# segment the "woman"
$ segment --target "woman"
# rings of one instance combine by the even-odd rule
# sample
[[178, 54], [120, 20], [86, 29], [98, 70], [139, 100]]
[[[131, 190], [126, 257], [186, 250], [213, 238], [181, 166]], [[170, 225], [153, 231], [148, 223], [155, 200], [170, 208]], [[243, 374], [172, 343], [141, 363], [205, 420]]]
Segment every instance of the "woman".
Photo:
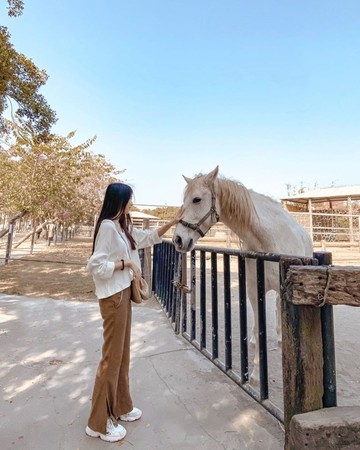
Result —
[[130, 286], [132, 279], [141, 276], [138, 249], [148, 247], [161, 241], [161, 236], [181, 220], [182, 208], [174, 219], [158, 229], [144, 230], [133, 228], [129, 214], [132, 203], [133, 192], [130, 186], [122, 183], [112, 183], [107, 188], [100, 215], [95, 228], [93, 251], [92, 255], [88, 262], [88, 269], [93, 277], [95, 285], [95, 293], [99, 301], [100, 310], [103, 320], [103, 337], [102, 358], [98, 366], [92, 398], [92, 406], [86, 429], [86, 434], [92, 437], [99, 437], [104, 441], [115, 442], [124, 438], [126, 434], [125, 428], [116, 422], [119, 420], [131, 422], [140, 419], [142, 414], [141, 410], [133, 406], [129, 388], [130, 333], [131, 323], [131, 291]]

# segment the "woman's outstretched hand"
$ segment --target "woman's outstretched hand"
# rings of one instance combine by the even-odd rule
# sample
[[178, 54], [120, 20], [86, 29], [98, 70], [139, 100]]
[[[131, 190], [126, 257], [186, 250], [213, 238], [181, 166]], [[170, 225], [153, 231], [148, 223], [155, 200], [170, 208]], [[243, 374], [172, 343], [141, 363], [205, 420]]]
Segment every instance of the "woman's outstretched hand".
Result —
[[184, 209], [183, 206], [181, 206], [173, 219], [166, 223], [162, 226], [158, 228], [158, 234], [160, 237], [164, 235], [172, 226], [177, 225], [177, 224], [182, 218], [184, 213]]
[[183, 217], [184, 213], [184, 206], [182, 205], [178, 210], [173, 220], [172, 219], [172, 224], [174, 225], [178, 223]]

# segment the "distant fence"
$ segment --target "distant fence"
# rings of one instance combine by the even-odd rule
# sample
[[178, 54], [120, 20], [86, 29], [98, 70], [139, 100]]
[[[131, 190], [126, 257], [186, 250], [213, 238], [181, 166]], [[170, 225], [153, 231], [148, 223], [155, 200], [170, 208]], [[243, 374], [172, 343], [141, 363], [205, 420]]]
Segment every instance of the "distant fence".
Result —
[[[317, 213], [309, 212], [304, 213], [296, 212], [290, 212], [291, 216], [308, 231], [314, 244], [323, 242], [330, 243], [342, 243], [350, 246], [355, 245], [360, 245], [360, 216], [358, 215]], [[221, 222], [219, 222], [211, 228], [204, 238], [199, 239], [199, 244], [220, 246], [229, 248], [233, 247], [237, 248], [241, 248], [241, 241], [237, 235]], [[157, 227], [165, 223], [166, 220], [158, 220], [150, 219], [149, 224], [149, 228]], [[168, 231], [165, 237], [171, 238], [173, 234], [173, 229]], [[134, 221], [134, 226], [142, 226], [142, 221]]]
[[354, 245], [360, 243], [360, 215], [338, 214], [332, 214], [308, 212], [304, 213], [296, 212], [290, 212], [297, 222], [301, 224], [309, 233], [314, 243], [323, 241], [328, 242], [341, 242]]
[[[310, 234], [315, 245], [320, 243], [324, 251], [327, 243], [345, 247], [360, 248], [360, 215], [335, 214], [317, 213], [309, 212], [305, 213], [295, 212], [289, 212]], [[236, 248], [241, 249], [241, 239], [225, 225], [220, 222], [212, 227], [204, 238], [199, 239], [198, 243], [202, 245], [207, 245], [219, 247]], [[6, 260], [10, 257], [12, 244], [12, 235], [7, 234], [10, 218], [4, 214], [0, 214], [0, 223], [3, 228], [0, 232], [0, 252], [6, 252]], [[150, 218], [133, 218], [134, 226], [142, 228], [155, 228], [160, 226], [168, 221], [164, 219]], [[14, 220], [13, 232], [16, 232], [17, 238], [29, 230], [29, 223], [23, 218], [19, 220]], [[95, 226], [79, 224], [72, 231], [81, 236], [91, 237]], [[60, 232], [57, 228], [54, 244], [59, 240], [67, 239], [69, 235], [64, 236], [64, 230]], [[172, 238], [175, 226], [166, 233], [165, 238]], [[13, 244], [18, 245], [18, 242]]]
[[[333, 243], [343, 243], [351, 245], [360, 245], [360, 215], [340, 214], [308, 212], [289, 212], [294, 218], [299, 223], [308, 231], [314, 243], [324, 242]], [[202, 244], [216, 245], [230, 247], [241, 247], [241, 242], [236, 234], [220, 221], [210, 229], [205, 237], [198, 241]], [[143, 219], [133, 216], [133, 220], [134, 226], [142, 228], [152, 228], [159, 227], [168, 221], [166, 219], [156, 218]], [[94, 228], [93, 224], [89, 225], [78, 224], [76, 227], [76, 233], [85, 236], [91, 236]], [[28, 221], [23, 218], [16, 223], [16, 231], [27, 231]], [[10, 219], [7, 215], [0, 213], [0, 229], [7, 227]], [[173, 233], [173, 228], [167, 232], [166, 237], [171, 238]], [[4, 246], [5, 237], [0, 238], [0, 245]]]

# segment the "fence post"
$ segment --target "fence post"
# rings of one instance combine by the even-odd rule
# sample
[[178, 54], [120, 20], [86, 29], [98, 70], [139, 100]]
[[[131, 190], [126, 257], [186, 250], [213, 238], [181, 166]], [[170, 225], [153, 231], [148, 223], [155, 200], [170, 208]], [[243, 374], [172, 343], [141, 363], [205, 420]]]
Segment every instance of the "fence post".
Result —
[[13, 221], [12, 220], [9, 224], [9, 228], [8, 235], [6, 251], [4, 265], [8, 264], [8, 262], [11, 256], [12, 244], [13, 240], [14, 228], [15, 222]]
[[351, 197], [349, 196], [347, 200], [348, 211], [349, 217], [349, 230], [350, 240], [350, 244], [351, 246], [354, 242], [353, 223], [353, 218], [352, 213], [353, 215], [352, 206]]
[[309, 218], [310, 224], [310, 228], [309, 233], [312, 241], [314, 241], [313, 223], [312, 205], [311, 199], [309, 199], [308, 202]]
[[285, 450], [290, 450], [289, 443], [289, 428], [291, 419], [293, 415], [315, 410], [322, 408], [323, 386], [323, 358], [322, 349], [321, 316], [320, 308], [309, 306], [297, 306], [292, 304], [287, 297], [284, 284], [288, 268], [292, 265], [309, 265], [316, 264], [316, 260], [309, 258], [285, 258], [280, 261], [280, 285], [282, 308], [282, 350], [283, 372], [284, 417], [285, 437]]
[[[333, 307], [332, 305], [324, 305], [321, 309], [322, 335], [323, 347], [324, 369], [323, 367], [324, 384], [323, 407], [332, 407], [337, 406], [336, 377], [335, 345], [334, 338], [334, 330]], [[314, 258], [318, 259], [320, 265], [332, 265], [332, 254], [329, 252], [314, 252]]]
[[34, 248], [35, 239], [35, 235], [37, 227], [36, 222], [33, 225], [33, 232], [31, 236], [30, 253], [31, 254], [33, 254]]
[[[174, 312], [174, 320], [175, 326], [174, 328], [175, 334], [179, 334], [181, 327], [181, 309], [182, 297], [183, 291], [179, 287], [174, 285], [173, 290], [174, 294], [173, 299], [175, 311]], [[183, 277], [183, 255], [179, 253], [175, 254], [174, 263], [175, 264], [174, 271], [174, 281], [178, 281], [179, 285], [183, 284], [182, 283]], [[172, 250], [175, 251], [175, 249]]]
[[[187, 316], [188, 318], [187, 309], [187, 293], [183, 290], [181, 296], [181, 333], [183, 334], [187, 332]], [[182, 255], [181, 259], [182, 263], [181, 271], [182, 275], [181, 282], [183, 286], [187, 286], [187, 256]]]
[[[148, 286], [152, 286], [151, 271], [151, 248], [149, 247], [144, 249], [144, 258], [143, 275], [145, 280], [148, 284]], [[149, 223], [149, 219], [144, 219], [143, 222], [143, 229], [149, 229], [150, 225]]]

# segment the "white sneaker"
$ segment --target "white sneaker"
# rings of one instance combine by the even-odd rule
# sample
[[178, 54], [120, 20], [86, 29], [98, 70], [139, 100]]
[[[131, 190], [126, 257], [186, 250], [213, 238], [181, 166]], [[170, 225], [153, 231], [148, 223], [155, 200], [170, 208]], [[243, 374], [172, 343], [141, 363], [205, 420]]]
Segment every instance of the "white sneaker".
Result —
[[135, 407], [134, 407], [132, 411], [126, 414], [120, 415], [119, 419], [122, 421], [130, 422], [135, 421], [141, 418], [142, 414], [142, 411], [139, 409]]
[[85, 430], [85, 431], [88, 436], [93, 437], [100, 437], [101, 440], [109, 442], [116, 442], [122, 440], [126, 435], [126, 429], [121, 425], [117, 425], [116, 427], [110, 418], [107, 419], [106, 434], [103, 434], [99, 432], [93, 431], [88, 425]]

